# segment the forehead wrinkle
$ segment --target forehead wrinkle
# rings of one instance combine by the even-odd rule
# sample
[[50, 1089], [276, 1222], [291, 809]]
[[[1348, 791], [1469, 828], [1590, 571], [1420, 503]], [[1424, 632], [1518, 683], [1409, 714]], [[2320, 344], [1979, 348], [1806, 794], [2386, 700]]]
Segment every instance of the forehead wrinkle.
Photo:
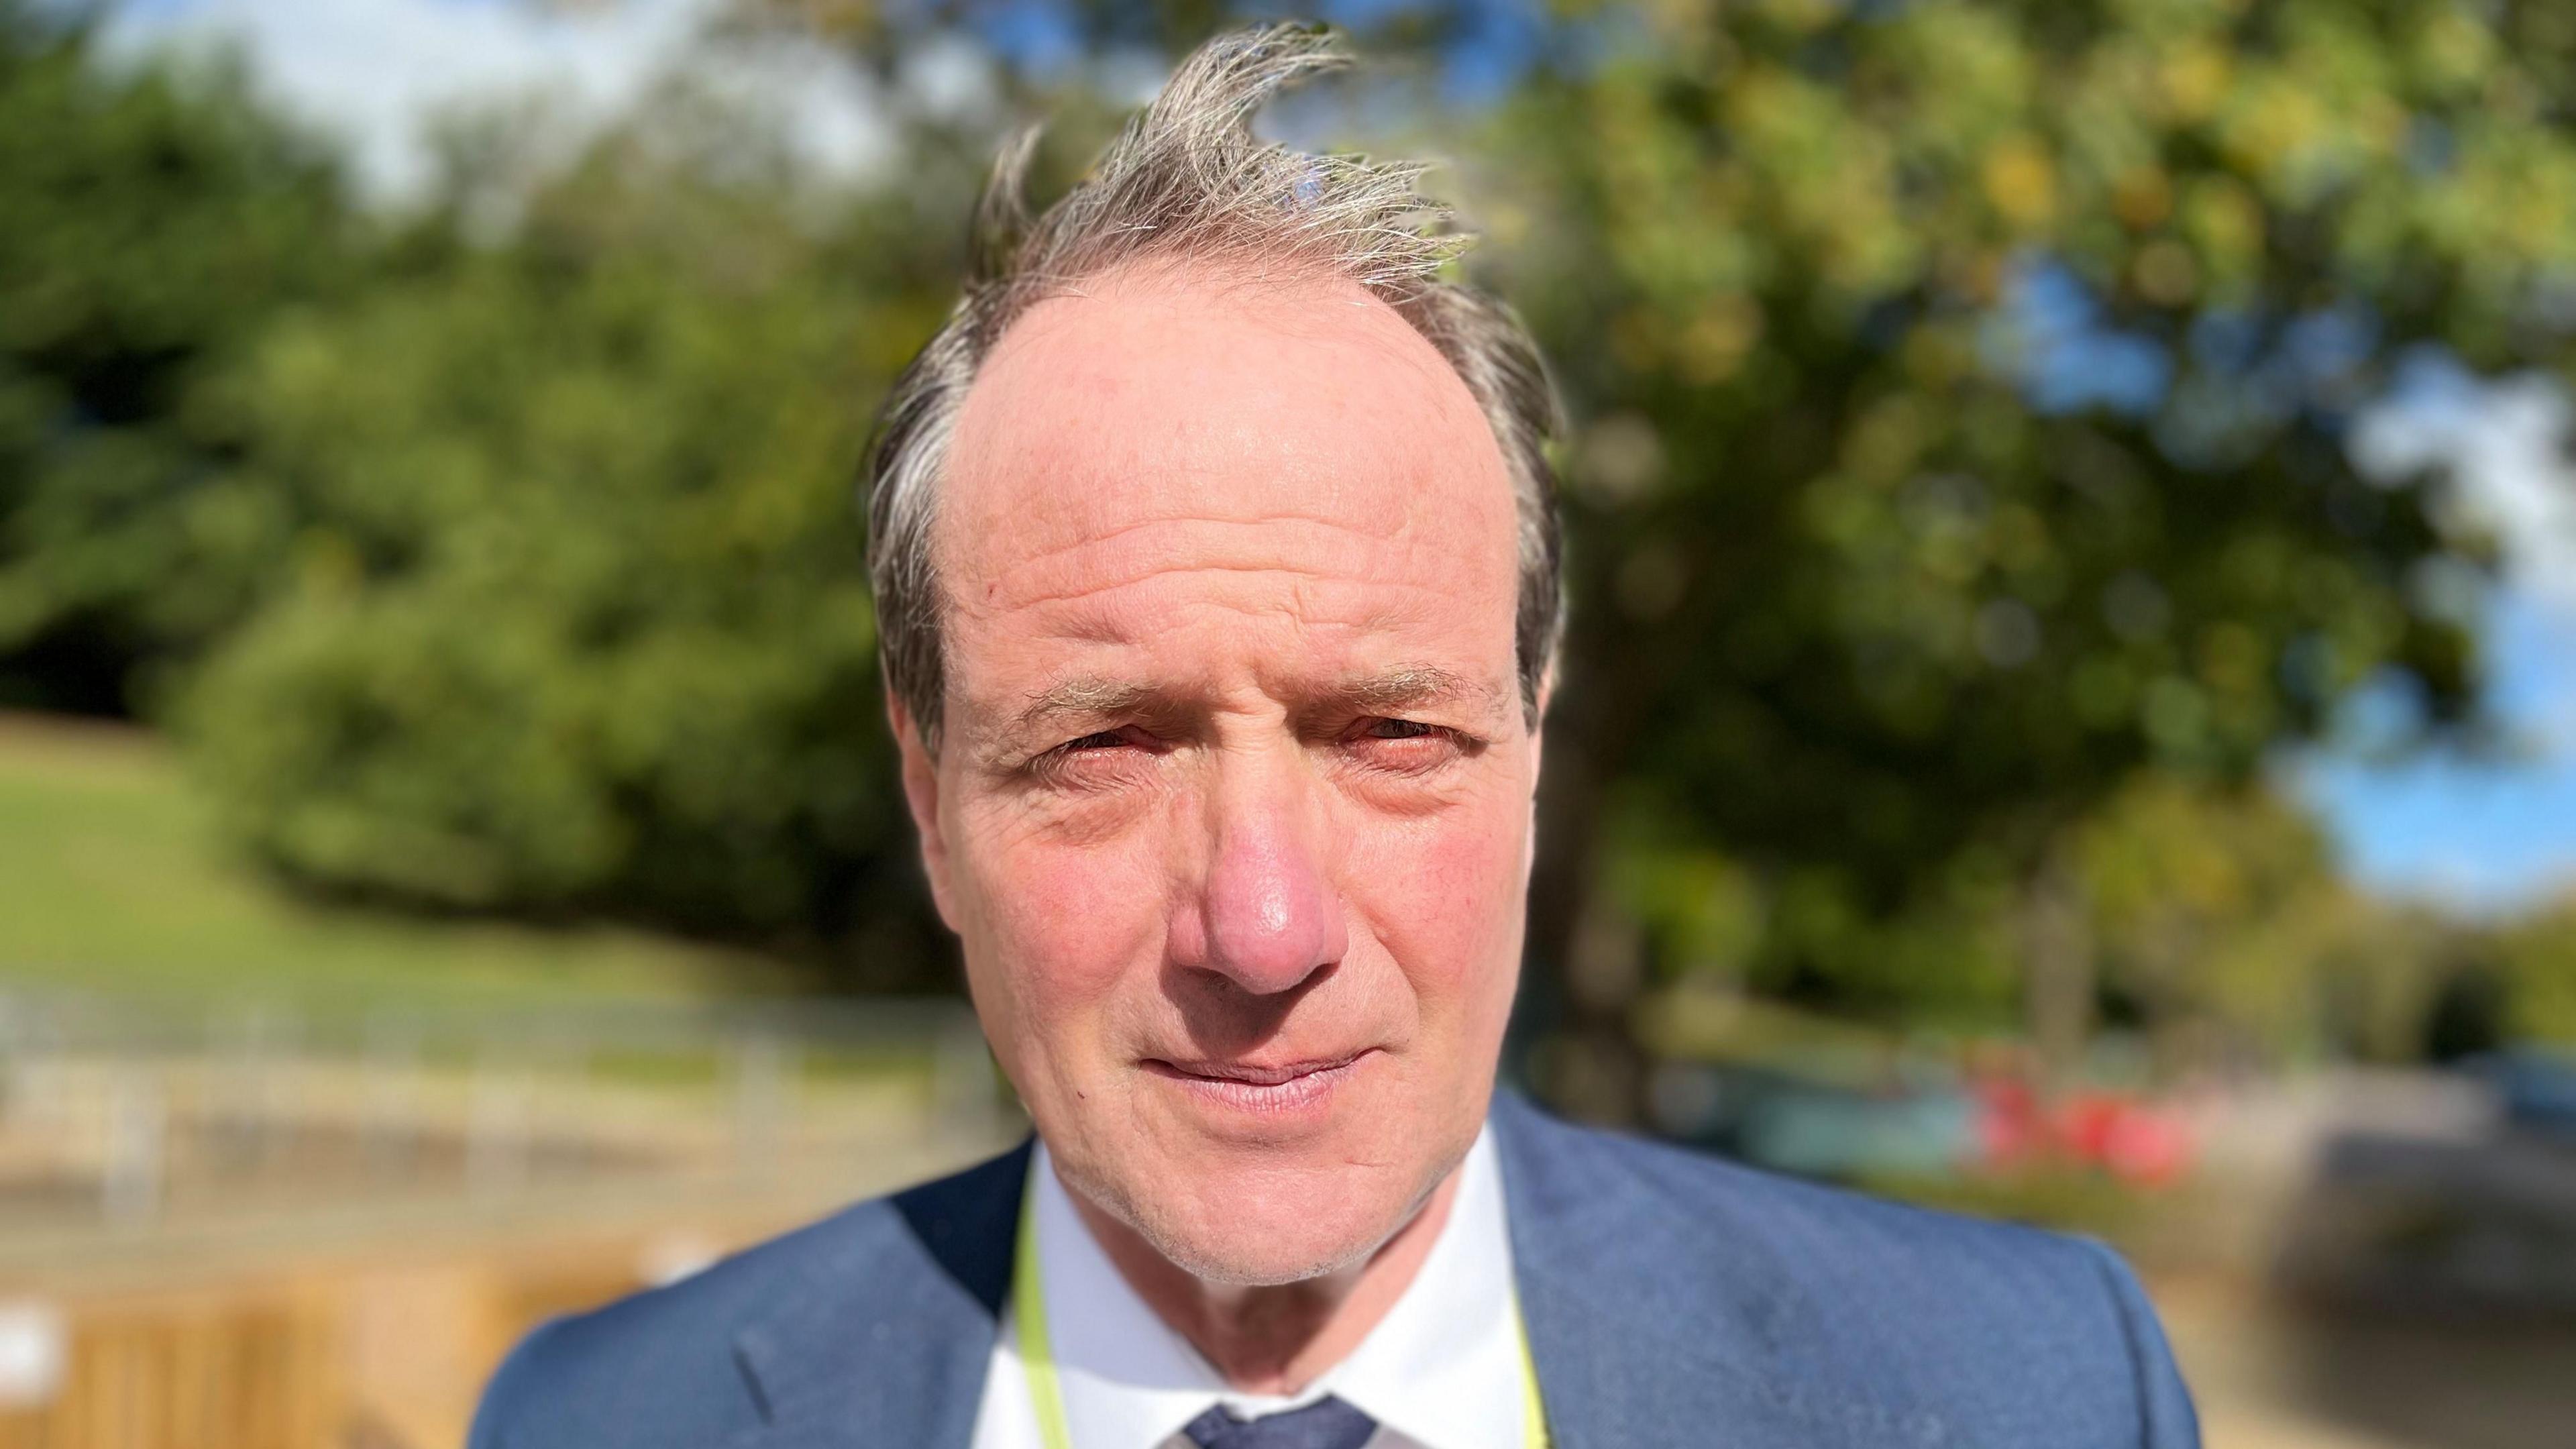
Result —
[[[1065, 555], [1120, 542], [1141, 531], [1162, 527], [1211, 528], [1219, 531], [1264, 528], [1284, 524], [1307, 525], [1378, 542], [1395, 541], [1413, 530], [1412, 509], [1390, 510], [1386, 527], [1369, 528], [1347, 519], [1307, 513], [1265, 511], [1254, 516], [1220, 517], [1197, 515], [1172, 515], [1138, 518], [1103, 529], [1085, 529], [1077, 536], [1036, 550], [1015, 561], [1015, 567], [1029, 567], [1053, 562]], [[993, 511], [1008, 513], [1022, 512], [1027, 503], [1022, 499], [1018, 507]]]
[[1398, 590], [1434, 600], [1445, 608], [1456, 608], [1458, 589], [1377, 579], [1363, 584], [1286, 565], [1190, 565], [1187, 570], [1152, 570], [1137, 578], [1079, 585], [1010, 601], [986, 614], [1007, 614], [1064, 603], [1082, 603], [1088, 610], [1062, 631], [1080, 638], [1120, 643], [1129, 633], [1118, 625], [1118, 615], [1158, 609], [1111, 601], [1107, 596], [1154, 583], [1170, 583], [1191, 572], [1212, 572], [1241, 579], [1280, 574], [1297, 581], [1292, 598], [1236, 598], [1213, 592], [1162, 605], [1162, 612], [1181, 605], [1232, 608], [1240, 614], [1279, 614], [1307, 627], [1389, 627], [1420, 615], [1379, 604], [1358, 622], [1333, 618], [1316, 606], [1316, 585], [1332, 590]]
[[[1109, 646], [1168, 639], [1208, 612], [1278, 619], [1304, 632], [1325, 631], [1343, 635], [1414, 635], [1425, 627], [1458, 620], [1461, 608], [1477, 591], [1407, 579], [1362, 579], [1282, 565], [1202, 568], [1194, 566], [1143, 569], [1132, 577], [1078, 580], [1044, 592], [1006, 594], [999, 582], [985, 588], [982, 597], [958, 595], [949, 603], [951, 638], [959, 663], [1017, 638]], [[1509, 601], [1498, 593], [1496, 628], [1509, 631]]]
[[935, 540], [947, 597], [959, 605], [1005, 610], [1126, 587], [1162, 575], [1177, 575], [1199, 569], [1250, 574], [1265, 570], [1353, 580], [1370, 575], [1403, 586], [1383, 573], [1431, 570], [1450, 580], [1475, 572], [1478, 563], [1516, 569], [1517, 557], [1483, 560], [1462, 556], [1464, 551], [1427, 543], [1413, 509], [1405, 507], [1374, 527], [1306, 513], [1230, 519], [1160, 517], [1134, 520], [1101, 531], [1050, 542], [1014, 558], [995, 559], [990, 544], [978, 549], [975, 540], [995, 538], [1011, 525], [1010, 512], [943, 525]]
[[1325, 583], [1450, 590], [1481, 575], [1496, 588], [1509, 588], [1518, 558], [1502, 549], [1475, 549], [1468, 540], [1445, 547], [1409, 526], [1387, 535], [1323, 523], [1176, 523], [1161, 520], [1007, 559], [978, 559], [988, 566], [968, 571], [952, 553], [948, 573], [959, 601], [1004, 610], [1188, 575], [1285, 575]]
[[[1350, 506], [1353, 482], [1336, 470], [1315, 469], [1292, 463], [1269, 469], [1269, 498], [1227, 496], [1233, 482], [1224, 469], [1163, 460], [1091, 457], [1079, 446], [1040, 447], [1026, 442], [962, 475], [957, 502], [934, 520], [933, 548], [951, 573], [973, 560], [996, 572], [1075, 566], [1090, 554], [1149, 553], [1162, 557], [1181, 547], [1251, 552], [1288, 543], [1305, 550], [1326, 549], [1346, 557], [1354, 544], [1401, 549], [1423, 534], [1426, 510], [1437, 507], [1442, 485], [1436, 461], [1424, 458], [1385, 457], [1376, 473], [1405, 483], [1392, 496]], [[1007, 558], [991, 558], [1002, 539], [1013, 543]]]
[[[1349, 574], [1390, 557], [1387, 548], [1402, 549], [1403, 528], [1381, 534], [1317, 519], [1251, 521], [1165, 520], [1142, 521], [1045, 547], [995, 569], [986, 593], [999, 593], [1009, 581], [1034, 575], [1045, 579], [1124, 571], [1114, 582], [1127, 582], [1156, 573], [1205, 568], [1251, 572], [1265, 569], [1318, 574]], [[1138, 536], [1169, 527], [1184, 530], [1187, 537], [1159, 539]], [[1319, 527], [1327, 536], [1313, 536]]]

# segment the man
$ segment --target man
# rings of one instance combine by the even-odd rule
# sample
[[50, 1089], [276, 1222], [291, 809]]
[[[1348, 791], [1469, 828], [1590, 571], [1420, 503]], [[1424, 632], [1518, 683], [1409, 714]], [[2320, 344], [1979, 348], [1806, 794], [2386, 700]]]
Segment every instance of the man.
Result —
[[1493, 1083], [1516, 979], [1559, 582], [1545, 443], [1555, 407], [1532, 345], [1506, 311], [1437, 275], [1457, 243], [1402, 168], [1301, 155], [1253, 140], [1247, 117], [1277, 85], [1336, 59], [1317, 33], [1277, 27], [1222, 38], [1193, 55], [1075, 191], [1035, 219], [1016, 205], [1024, 145], [1007, 155], [983, 214], [979, 273], [894, 395], [871, 467], [871, 557], [904, 784], [940, 913], [961, 938], [974, 1006], [1038, 1130], [1034, 1144], [956, 1177], [857, 1208], [672, 1287], [537, 1332], [496, 1378], [474, 1435], [481, 1449], [549, 1446], [1008, 1449], [1476, 1449], [1946, 1445], [1967, 1449], [2173, 1449], [2196, 1442], [2192, 1412], [2150, 1311], [2124, 1267], [2096, 1246], [1867, 1201], [1552, 1122]]

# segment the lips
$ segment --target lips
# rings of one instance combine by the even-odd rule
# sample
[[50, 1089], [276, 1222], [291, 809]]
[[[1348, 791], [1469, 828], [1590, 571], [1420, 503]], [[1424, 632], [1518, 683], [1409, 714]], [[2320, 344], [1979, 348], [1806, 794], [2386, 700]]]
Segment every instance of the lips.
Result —
[[1150, 1059], [1146, 1065], [1184, 1076], [1261, 1086], [1279, 1086], [1316, 1072], [1349, 1066], [1361, 1053], [1352, 1053], [1337, 1057], [1319, 1058], [1273, 1065], [1239, 1062]]
[[1375, 1048], [1337, 1056], [1273, 1062], [1149, 1058], [1140, 1063], [1146, 1070], [1171, 1081], [1197, 1097], [1221, 1107], [1262, 1114], [1290, 1113], [1321, 1106]]

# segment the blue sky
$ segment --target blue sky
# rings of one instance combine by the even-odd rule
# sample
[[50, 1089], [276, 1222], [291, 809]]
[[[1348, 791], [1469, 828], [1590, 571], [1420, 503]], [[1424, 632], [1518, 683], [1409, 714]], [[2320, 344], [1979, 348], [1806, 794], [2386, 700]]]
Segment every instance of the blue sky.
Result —
[[2576, 703], [2576, 615], [2547, 608], [2522, 591], [2511, 591], [2488, 609], [2488, 641], [2496, 666], [2491, 702], [2525, 759], [2484, 763], [2434, 755], [2382, 767], [2329, 756], [2309, 760], [2292, 770], [2304, 793], [2331, 821], [2352, 873], [2377, 888], [2488, 912], [2509, 910], [2576, 880]]
[[[2478, 380], [2427, 357], [2409, 368], [2395, 397], [2355, 429], [2354, 455], [2366, 467], [2394, 472], [2439, 459], [2458, 464], [2461, 509], [2496, 532], [2505, 546], [2504, 586], [2482, 607], [2490, 654], [2490, 705], [2510, 748], [2499, 758], [2420, 757], [2385, 766], [2322, 750], [2282, 762], [2281, 777], [2327, 819], [2355, 876], [2374, 888], [2483, 912], [2507, 911], [2576, 883], [2576, 476], [2555, 444], [2571, 418], [2563, 392], [2539, 378]], [[238, 44], [267, 88], [297, 113], [345, 138], [364, 182], [381, 196], [400, 197], [431, 174], [424, 122], [492, 99], [542, 94], [557, 121], [597, 123], [649, 98], [653, 82], [685, 57], [698, 77], [711, 73], [690, 54], [699, 25], [717, 0], [628, 0], [541, 9], [508, 0], [130, 0], [111, 35], [129, 48], [224, 39]], [[856, 174], [888, 160], [885, 97], [813, 54], [781, 47], [731, 60], [716, 82], [784, 112], [812, 162]], [[910, 104], [969, 109], [990, 93], [988, 60], [964, 46], [923, 57], [901, 81]]]
[[[812, 47], [736, 45], [716, 64], [699, 63], [700, 30], [722, 0], [606, 0], [546, 7], [514, 0], [125, 0], [107, 34], [112, 48], [229, 44], [240, 48], [271, 95], [304, 120], [342, 138], [363, 184], [380, 197], [400, 198], [432, 178], [432, 153], [423, 133], [442, 117], [499, 102], [542, 101], [549, 134], [567, 138], [650, 100], [654, 85], [685, 62], [691, 81], [783, 115], [805, 158], [829, 171], [861, 172], [892, 159], [884, 101], [865, 80]], [[957, 100], [977, 86], [978, 58], [948, 53], [931, 56], [917, 81]]]
[[2388, 766], [2322, 754], [2296, 763], [2288, 774], [2333, 825], [2354, 874], [2376, 888], [2489, 912], [2508, 910], [2576, 882], [2576, 476], [2564, 444], [2576, 415], [2562, 386], [2534, 375], [2481, 381], [2436, 356], [2422, 355], [2402, 368], [2393, 398], [2356, 426], [2351, 449], [2364, 470], [2392, 474], [2441, 460], [2456, 468], [2460, 507], [2498, 538], [2504, 582], [2481, 611], [2490, 674], [2485, 700], [2501, 731], [2499, 759], [2421, 756]]

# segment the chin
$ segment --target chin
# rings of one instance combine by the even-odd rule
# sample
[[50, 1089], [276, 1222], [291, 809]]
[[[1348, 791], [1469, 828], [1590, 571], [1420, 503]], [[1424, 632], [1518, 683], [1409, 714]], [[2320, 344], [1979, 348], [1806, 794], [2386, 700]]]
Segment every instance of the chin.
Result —
[[1242, 1287], [1275, 1286], [1325, 1277], [1362, 1264], [1399, 1230], [1419, 1207], [1418, 1195], [1390, 1205], [1358, 1204], [1346, 1197], [1331, 1204], [1268, 1205], [1250, 1213], [1175, 1212], [1159, 1223], [1151, 1217], [1138, 1225], [1141, 1236], [1169, 1261], [1204, 1282]]
[[1406, 1225], [1463, 1158], [1466, 1148], [1401, 1151], [1373, 1142], [1360, 1152], [1319, 1142], [1303, 1150], [1212, 1150], [1131, 1163], [1089, 1195], [1171, 1263], [1205, 1282], [1245, 1287], [1273, 1286], [1318, 1278], [1361, 1265]]

